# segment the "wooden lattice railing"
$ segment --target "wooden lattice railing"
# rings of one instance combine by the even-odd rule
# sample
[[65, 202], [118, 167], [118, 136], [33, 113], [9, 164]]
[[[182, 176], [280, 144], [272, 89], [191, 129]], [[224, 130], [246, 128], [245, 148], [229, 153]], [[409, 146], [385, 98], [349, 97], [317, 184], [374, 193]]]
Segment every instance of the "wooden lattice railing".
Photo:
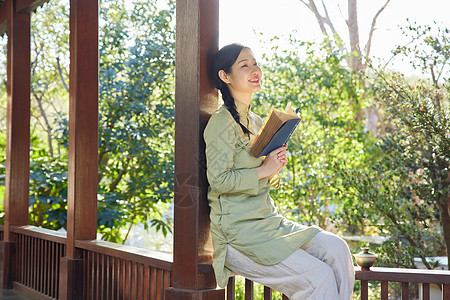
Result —
[[[226, 300], [235, 300], [236, 291], [235, 290], [235, 277], [230, 277], [228, 283], [227, 287]], [[245, 299], [248, 300], [253, 300], [254, 298], [254, 282], [248, 279], [245, 279]], [[272, 289], [266, 286], [264, 286], [263, 297], [264, 300], [271, 300], [272, 298]], [[288, 300], [287, 296], [283, 295], [281, 300]]]
[[65, 254], [65, 235], [55, 231], [39, 228], [32, 226], [12, 227], [12, 231], [15, 236], [15, 272], [14, 289], [30, 290], [53, 299], [57, 298], [59, 290], [59, 268], [60, 260]]
[[[108, 299], [151, 299], [160, 300], [164, 299], [164, 290], [171, 285], [172, 263], [172, 255], [101, 241], [76, 241], [76, 248], [81, 252], [83, 260], [83, 299], [93, 299], [97, 300]], [[14, 280], [13, 287], [26, 292], [31, 295], [36, 295], [40, 299], [57, 299], [59, 289], [59, 264], [61, 259], [65, 254], [65, 234], [32, 226], [12, 227], [12, 235], [15, 242], [14, 269]], [[361, 281], [361, 300], [368, 300], [368, 285], [369, 281], [381, 282], [380, 296], [382, 300], [388, 299], [389, 282], [401, 282], [401, 298], [406, 300], [410, 298], [409, 283], [421, 283], [421, 299], [425, 300], [430, 299], [430, 284], [437, 284], [441, 286], [442, 296], [444, 300], [450, 299], [450, 271], [438, 270], [379, 268], [374, 267], [369, 271], [356, 270], [356, 280]], [[251, 280], [245, 280], [245, 299], [253, 299], [254, 288]], [[227, 289], [227, 300], [235, 299], [235, 279], [231, 277]], [[264, 300], [272, 299], [272, 292], [270, 288], [264, 287]], [[3, 236], [0, 229], [0, 241]], [[283, 295], [283, 300], [288, 298]]]
[[389, 282], [401, 282], [401, 299], [406, 300], [410, 299], [409, 294], [410, 296], [409, 283], [418, 283], [422, 285], [422, 300], [430, 300], [430, 284], [437, 284], [441, 286], [442, 296], [442, 300], [450, 300], [450, 271], [444, 270], [403, 269], [397, 268], [380, 268], [374, 267], [369, 271], [362, 271], [358, 269], [356, 272], [356, 279], [361, 281], [361, 300], [368, 300], [368, 281], [376, 281], [381, 282], [381, 300], [387, 300], [389, 296], [388, 293], [388, 286]]
[[[389, 296], [388, 291], [389, 282], [401, 282], [401, 300], [410, 300], [409, 283], [419, 283], [422, 287], [422, 294], [420, 299], [425, 300], [430, 300], [430, 284], [436, 284], [441, 286], [442, 296], [442, 300], [450, 300], [450, 271], [440, 270], [407, 269], [391, 268], [378, 268], [374, 267], [369, 271], [361, 271], [358, 267], [356, 270], [356, 280], [361, 280], [361, 289], [360, 300], [369, 300], [368, 285], [368, 281], [376, 281], [381, 282], [380, 300], [388, 300]], [[251, 280], [245, 279], [245, 300], [254, 300], [254, 285]], [[235, 278], [231, 276], [227, 288], [227, 300], [235, 300]], [[264, 286], [263, 299], [268, 300], [272, 299], [272, 290]], [[282, 299], [285, 300], [289, 299], [283, 294]]]
[[77, 241], [75, 246], [83, 251], [84, 292], [83, 299], [101, 300], [126, 299], [151, 299], [160, 300], [164, 299], [164, 290], [169, 287], [171, 282], [172, 262], [172, 255], [101, 241]]
[[[110, 299], [127, 299], [160, 300], [164, 299], [164, 291], [171, 285], [172, 261], [172, 255], [143, 249], [101, 241], [76, 241], [76, 247], [81, 253], [83, 260], [83, 299], [103, 300]], [[65, 255], [66, 234], [32, 226], [12, 227], [12, 235], [15, 242], [14, 258], [15, 262], [13, 287], [39, 299], [57, 299], [59, 290], [60, 261]]]

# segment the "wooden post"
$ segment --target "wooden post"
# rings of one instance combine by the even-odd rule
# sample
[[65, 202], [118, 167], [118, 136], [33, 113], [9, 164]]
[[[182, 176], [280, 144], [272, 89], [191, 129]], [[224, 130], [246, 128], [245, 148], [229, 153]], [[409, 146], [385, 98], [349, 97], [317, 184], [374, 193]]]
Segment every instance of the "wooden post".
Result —
[[363, 300], [368, 300], [368, 281], [366, 280], [361, 280], [361, 295], [360, 299]]
[[176, 14], [176, 93], [175, 122], [175, 195], [174, 226], [174, 261], [172, 287], [166, 290], [166, 299], [224, 299], [225, 294], [223, 289], [216, 289], [214, 274], [210, 265], [212, 261], [212, 247], [209, 228], [209, 210], [207, 200], [207, 184], [204, 151], [203, 131], [210, 114], [218, 107], [217, 92], [209, 80], [208, 71], [209, 63], [218, 46], [218, 34], [219, 0], [178, 0]]
[[70, 73], [69, 112], [69, 150], [67, 233], [66, 256], [61, 261], [59, 299], [81, 299], [82, 287], [82, 261], [80, 255], [75, 248], [75, 241], [96, 239], [97, 223], [98, 149], [98, 1], [88, 0], [70, 0]]
[[[445, 300], [449, 300], [450, 298], [450, 284], [443, 284], [442, 287], [442, 299]], [[429, 296], [429, 292], [428, 290], [428, 294]], [[429, 288], [428, 289], [429, 291]]]
[[13, 279], [14, 255], [14, 241], [11, 235], [11, 226], [28, 225], [29, 189], [29, 165], [30, 137], [30, 33], [30, 13], [26, 11], [16, 12], [15, 1], [8, 1], [3, 4], [7, 6], [7, 31], [8, 35], [7, 66], [7, 126], [6, 159], [5, 200], [4, 239], [0, 244], [1, 260], [1, 283], [3, 288], [11, 288]]

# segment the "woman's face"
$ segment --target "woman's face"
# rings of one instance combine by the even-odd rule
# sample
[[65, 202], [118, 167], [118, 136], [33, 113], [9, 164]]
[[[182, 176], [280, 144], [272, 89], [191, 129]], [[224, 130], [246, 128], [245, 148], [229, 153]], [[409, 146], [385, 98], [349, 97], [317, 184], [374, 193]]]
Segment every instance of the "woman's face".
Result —
[[227, 74], [223, 73], [222, 80], [227, 84], [231, 94], [234, 98], [239, 99], [239, 96], [245, 94], [252, 94], [259, 91], [261, 88], [260, 82], [262, 77], [262, 72], [255, 59], [251, 50], [247, 48], [243, 48], [237, 59], [231, 68], [231, 72]]

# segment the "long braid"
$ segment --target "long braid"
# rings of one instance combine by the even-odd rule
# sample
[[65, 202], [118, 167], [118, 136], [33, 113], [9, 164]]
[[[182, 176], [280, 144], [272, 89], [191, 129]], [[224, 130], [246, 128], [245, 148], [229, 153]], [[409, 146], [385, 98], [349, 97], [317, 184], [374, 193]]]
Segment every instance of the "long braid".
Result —
[[247, 128], [240, 122], [240, 116], [237, 110], [236, 111], [236, 106], [234, 98], [231, 95], [228, 88], [224, 83], [223, 86], [219, 89], [222, 95], [222, 98], [226, 107], [231, 114], [233, 118], [236, 122], [240, 126], [244, 133], [245, 134], [249, 137], [252, 132]]
[[219, 89], [222, 95], [222, 98], [226, 107], [231, 114], [233, 118], [243, 131], [248, 137], [253, 133], [243, 125], [240, 121], [240, 117], [236, 107], [235, 101], [230, 92], [226, 83], [221, 80], [218, 75], [218, 70], [223, 70], [228, 74], [231, 70], [231, 66], [233, 65], [240, 53], [245, 47], [239, 44], [231, 44], [224, 47], [219, 51], [215, 55], [213, 59], [211, 71], [211, 77], [217, 89]]

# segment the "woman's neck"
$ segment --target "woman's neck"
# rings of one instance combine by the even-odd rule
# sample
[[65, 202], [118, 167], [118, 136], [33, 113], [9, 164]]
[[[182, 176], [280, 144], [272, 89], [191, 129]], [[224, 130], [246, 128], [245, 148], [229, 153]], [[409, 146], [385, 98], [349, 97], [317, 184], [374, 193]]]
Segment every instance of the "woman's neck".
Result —
[[232, 95], [232, 97], [237, 101], [239, 101], [247, 106], [250, 106], [252, 94], [251, 92], [250, 94], [246, 95], [248, 94]]

